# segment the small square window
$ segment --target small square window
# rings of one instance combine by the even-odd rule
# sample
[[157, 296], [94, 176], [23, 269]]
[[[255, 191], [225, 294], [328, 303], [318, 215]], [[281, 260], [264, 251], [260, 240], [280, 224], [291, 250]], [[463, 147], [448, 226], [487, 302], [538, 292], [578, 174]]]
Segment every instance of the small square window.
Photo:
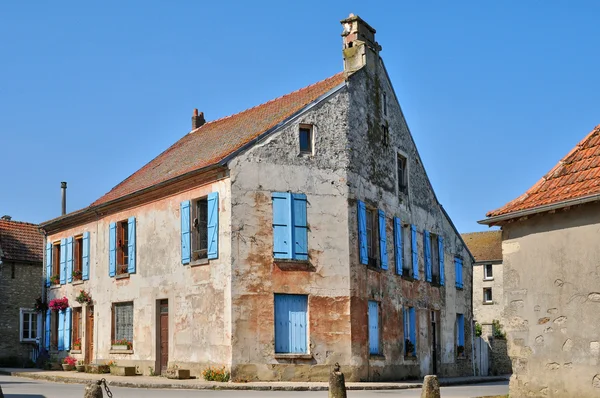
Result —
[[133, 342], [133, 322], [134, 318], [133, 311], [133, 302], [128, 302], [126, 303], [114, 303], [112, 309], [113, 315], [112, 330], [113, 344], [120, 345], [127, 345], [130, 350]]
[[300, 153], [305, 154], [313, 154], [313, 130], [312, 126], [301, 126], [299, 129], [299, 139]]
[[407, 193], [408, 184], [407, 171], [406, 169], [407, 165], [407, 161], [405, 157], [399, 154], [397, 156], [397, 171], [398, 193]]
[[21, 320], [20, 341], [26, 342], [27, 341], [31, 342], [36, 341], [38, 328], [38, 313], [32, 310], [20, 309], [21, 316]]
[[493, 269], [492, 264], [485, 264], [484, 267], [484, 279], [487, 280], [493, 279]]
[[483, 298], [484, 303], [493, 303], [492, 294], [492, 288], [484, 288], [483, 290], [484, 300]]

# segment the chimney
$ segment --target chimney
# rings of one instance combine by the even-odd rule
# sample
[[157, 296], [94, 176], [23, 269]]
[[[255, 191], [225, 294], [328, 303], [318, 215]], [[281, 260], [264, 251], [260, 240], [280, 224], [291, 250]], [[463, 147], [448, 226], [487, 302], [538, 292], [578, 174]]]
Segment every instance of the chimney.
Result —
[[11, 221], [12, 219], [12, 217], [8, 215], [5, 215], [1, 217], [2, 220]]
[[61, 186], [62, 202], [62, 210], [61, 215], [65, 215], [66, 213], [66, 194], [67, 182], [61, 182]]
[[358, 16], [350, 13], [349, 17], [341, 21], [344, 30], [342, 34], [343, 42], [344, 71], [347, 76], [357, 71], [366, 65], [370, 68], [376, 68], [379, 61], [379, 51], [381, 51], [381, 47], [375, 40], [375, 36], [376, 30]]
[[194, 109], [193, 115], [192, 118], [192, 128], [193, 130], [198, 128], [205, 124], [205, 121], [203, 112], [198, 113], [198, 109]]

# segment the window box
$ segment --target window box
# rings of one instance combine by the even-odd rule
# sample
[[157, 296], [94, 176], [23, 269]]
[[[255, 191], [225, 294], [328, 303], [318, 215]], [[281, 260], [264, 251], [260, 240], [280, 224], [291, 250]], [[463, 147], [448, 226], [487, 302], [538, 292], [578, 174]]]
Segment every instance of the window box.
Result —
[[112, 351], [117, 351], [128, 350], [129, 348], [129, 346], [127, 345], [112, 345], [111, 348]]
[[210, 262], [211, 261], [207, 258], [202, 258], [191, 262], [190, 265], [192, 267], [204, 265], [208, 265]]
[[314, 271], [316, 270], [309, 260], [304, 260], [282, 259], [274, 259], [274, 262], [277, 267], [284, 271]]
[[113, 348], [111, 345], [111, 351], [110, 349], [109, 354], [132, 354], [135, 352], [131, 349], [127, 349], [123, 350], [120, 349], [116, 350], [112, 349]]
[[115, 278], [115, 279], [119, 280], [120, 279], [126, 279], [130, 277], [130, 274], [125, 272], [126, 273], [121, 273], [116, 275]]

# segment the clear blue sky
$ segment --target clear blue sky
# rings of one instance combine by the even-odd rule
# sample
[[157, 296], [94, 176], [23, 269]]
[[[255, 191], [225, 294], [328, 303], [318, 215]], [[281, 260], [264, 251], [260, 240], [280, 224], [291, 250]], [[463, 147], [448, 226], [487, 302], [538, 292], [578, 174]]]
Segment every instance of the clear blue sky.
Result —
[[600, 2], [530, 1], [467, 2], [429, 1], [298, 1], [246, 2], [154, 1], [91, 1], [0, 1], [0, 163], [2, 167], [0, 191], [0, 212], [19, 220], [41, 222], [60, 215], [60, 181], [68, 181], [68, 211], [84, 208], [189, 131], [192, 108], [199, 108], [211, 120], [231, 114], [328, 77], [342, 69], [340, 20], [353, 11], [376, 28], [382, 55], [435, 191], [461, 232], [486, 229], [476, 223], [486, 212], [502, 205], [527, 190], [600, 121], [600, 55], [597, 30]]

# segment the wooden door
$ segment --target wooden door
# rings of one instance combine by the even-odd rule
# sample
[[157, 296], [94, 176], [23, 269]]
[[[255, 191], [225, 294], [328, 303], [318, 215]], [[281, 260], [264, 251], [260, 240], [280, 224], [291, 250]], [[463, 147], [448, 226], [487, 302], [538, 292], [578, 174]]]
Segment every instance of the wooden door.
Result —
[[160, 352], [159, 350], [160, 359], [159, 361], [161, 374], [164, 374], [167, 369], [168, 365], [168, 354], [169, 348], [168, 344], [169, 340], [168, 323], [169, 323], [168, 310], [168, 300], [160, 300], [159, 323], [159, 340]]
[[88, 305], [86, 309], [85, 335], [85, 346], [84, 363], [88, 364], [93, 362], [94, 354], [93, 352], [94, 348], [93, 341], [94, 319], [94, 307]]

